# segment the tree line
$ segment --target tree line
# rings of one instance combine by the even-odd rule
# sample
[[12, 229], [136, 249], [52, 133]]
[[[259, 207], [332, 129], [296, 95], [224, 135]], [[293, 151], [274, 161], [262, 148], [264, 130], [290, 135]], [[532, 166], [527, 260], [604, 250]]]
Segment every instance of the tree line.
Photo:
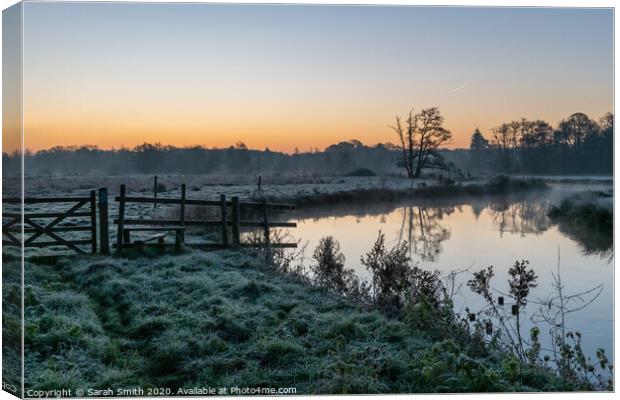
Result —
[[[365, 145], [358, 140], [345, 141], [329, 146], [322, 151], [294, 152], [290, 154], [278, 151], [249, 149], [242, 141], [228, 148], [178, 147], [152, 143], [144, 143], [134, 147], [106, 150], [93, 146], [59, 146], [35, 152], [25, 151], [24, 158], [26, 174], [32, 176], [85, 174], [90, 175], [154, 174], [231, 174], [236, 175], [281, 174], [342, 175], [364, 176], [386, 174], [405, 175], [413, 181], [433, 170], [440, 175], [468, 172], [474, 173], [583, 174], [613, 174], [613, 114], [607, 113], [597, 122], [582, 113], [576, 113], [563, 120], [554, 129], [547, 121], [522, 119], [502, 124], [495, 128], [485, 137], [478, 129], [472, 134], [470, 148], [451, 150], [443, 148], [452, 140], [452, 133], [443, 127], [444, 119], [437, 107], [409, 113], [404, 121], [398, 116], [392, 129], [397, 133], [398, 144], [385, 143], [372, 146]], [[17, 176], [21, 168], [20, 153], [3, 153], [4, 176]]]
[[[395, 148], [389, 144], [365, 145], [356, 139], [333, 144], [322, 151], [300, 152], [296, 151], [292, 154], [274, 151], [267, 148], [263, 150], [252, 150], [241, 142], [227, 148], [183, 147], [168, 146], [157, 143], [144, 143], [134, 147], [108, 150], [92, 146], [80, 146], [56, 147], [35, 152], [25, 151], [24, 159], [26, 174], [31, 176], [66, 175], [82, 174], [91, 175], [153, 174], [232, 174], [236, 175], [259, 174], [340, 174], [365, 175], [398, 173], [398, 168], [395, 161]], [[20, 170], [20, 154], [16, 152], [11, 154], [3, 153], [3, 167], [5, 176], [17, 175]]]
[[533, 120], [522, 119], [505, 123], [493, 128], [488, 140], [477, 128], [472, 135], [470, 147], [470, 162], [469, 169], [476, 173], [490, 170], [508, 173], [563, 174], [611, 174], [613, 170], [613, 114], [607, 113], [597, 122], [583, 113], [575, 113], [560, 121], [556, 129], [544, 120]]

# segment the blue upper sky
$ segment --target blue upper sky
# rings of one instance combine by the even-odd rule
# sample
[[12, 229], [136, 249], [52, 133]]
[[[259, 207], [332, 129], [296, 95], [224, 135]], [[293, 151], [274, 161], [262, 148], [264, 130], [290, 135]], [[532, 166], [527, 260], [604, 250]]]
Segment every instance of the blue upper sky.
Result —
[[242, 140], [252, 147], [288, 150], [320, 146], [354, 137], [370, 143], [395, 140], [387, 127], [396, 114], [404, 114], [412, 107], [439, 106], [455, 136], [453, 146], [466, 146], [475, 126], [487, 134], [496, 124], [521, 117], [546, 119], [553, 124], [577, 110], [598, 118], [613, 107], [613, 11], [609, 9], [493, 8], [434, 7], [241, 5], [110, 3], [27, 3], [24, 12], [24, 100], [27, 148], [44, 148], [56, 144], [97, 144], [103, 147], [137, 144], [146, 140], [180, 145], [197, 144], [220, 146]]

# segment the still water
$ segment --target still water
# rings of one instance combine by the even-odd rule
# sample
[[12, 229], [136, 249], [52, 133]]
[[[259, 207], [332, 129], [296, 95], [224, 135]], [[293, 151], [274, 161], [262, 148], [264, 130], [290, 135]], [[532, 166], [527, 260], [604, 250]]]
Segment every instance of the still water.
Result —
[[[518, 260], [527, 260], [538, 276], [538, 286], [532, 290], [531, 299], [544, 299], [552, 293], [553, 276], [558, 270], [558, 260], [565, 295], [581, 293], [601, 285], [600, 294], [586, 308], [567, 315], [567, 328], [582, 333], [584, 351], [594, 358], [596, 348], [603, 348], [610, 359], [613, 355], [613, 250], [609, 243], [599, 244], [583, 243], [551, 222], [547, 216], [548, 208], [562, 199], [586, 188], [560, 185], [550, 191], [518, 197], [439, 201], [322, 208], [300, 212], [295, 216], [299, 226], [291, 233], [307, 245], [306, 256], [310, 265], [312, 252], [321, 238], [330, 235], [337, 239], [346, 258], [346, 267], [354, 269], [360, 277], [370, 280], [371, 276], [360, 261], [360, 257], [371, 248], [380, 231], [386, 235], [386, 245], [390, 247], [403, 240], [409, 242], [411, 260], [420, 267], [439, 271], [443, 277], [456, 270], [470, 270], [456, 275], [456, 285], [462, 284], [454, 299], [456, 311], [464, 312], [466, 306], [474, 312], [483, 307], [483, 301], [464, 284], [472, 277], [470, 271], [478, 271], [489, 266], [494, 266], [495, 276], [491, 284], [498, 296], [509, 291], [507, 270]], [[527, 322], [523, 330], [527, 338], [532, 318], [541, 305], [530, 303], [525, 310]], [[540, 324], [543, 347], [550, 345], [547, 325]], [[583, 301], [591, 301], [593, 293], [583, 297]], [[586, 189], [608, 190], [609, 186]], [[579, 306], [579, 300], [575, 299], [574, 307]]]

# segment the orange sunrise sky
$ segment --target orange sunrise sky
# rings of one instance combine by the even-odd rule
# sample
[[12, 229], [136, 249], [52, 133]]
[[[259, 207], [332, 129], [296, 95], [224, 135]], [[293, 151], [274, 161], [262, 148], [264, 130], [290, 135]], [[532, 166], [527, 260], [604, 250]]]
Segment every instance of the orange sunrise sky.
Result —
[[[573, 112], [584, 112], [596, 120], [613, 108], [613, 15], [611, 9], [469, 8], [238, 5], [106, 3], [24, 3], [23, 84], [24, 147], [33, 150], [72, 145], [95, 145], [101, 148], [131, 147], [146, 141], [181, 146], [226, 147], [240, 140], [252, 148], [291, 152], [322, 148], [343, 140], [358, 139], [367, 144], [398, 141], [389, 127], [396, 114], [405, 115], [410, 108], [439, 107], [454, 138], [449, 147], [468, 147], [472, 131], [478, 126], [487, 138], [495, 125], [522, 117], [548, 120], [553, 126]], [[3, 152], [15, 150], [15, 142], [4, 139]], [[5, 122], [5, 135], [18, 135], [11, 124]]]

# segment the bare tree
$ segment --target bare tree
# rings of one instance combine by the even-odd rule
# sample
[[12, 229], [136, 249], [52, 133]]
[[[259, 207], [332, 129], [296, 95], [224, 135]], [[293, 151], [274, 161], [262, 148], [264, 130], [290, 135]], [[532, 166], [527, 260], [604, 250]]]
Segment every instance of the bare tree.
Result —
[[396, 126], [389, 126], [398, 134], [400, 141], [402, 153], [402, 158], [399, 163], [405, 168], [407, 175], [412, 181], [420, 176], [422, 172], [425, 168], [437, 167], [444, 167], [441, 158], [437, 152], [438, 148], [449, 141], [452, 136], [451, 132], [442, 126], [444, 119], [437, 107], [424, 109], [417, 113], [410, 111], [404, 127], [399, 116], [396, 116]]

